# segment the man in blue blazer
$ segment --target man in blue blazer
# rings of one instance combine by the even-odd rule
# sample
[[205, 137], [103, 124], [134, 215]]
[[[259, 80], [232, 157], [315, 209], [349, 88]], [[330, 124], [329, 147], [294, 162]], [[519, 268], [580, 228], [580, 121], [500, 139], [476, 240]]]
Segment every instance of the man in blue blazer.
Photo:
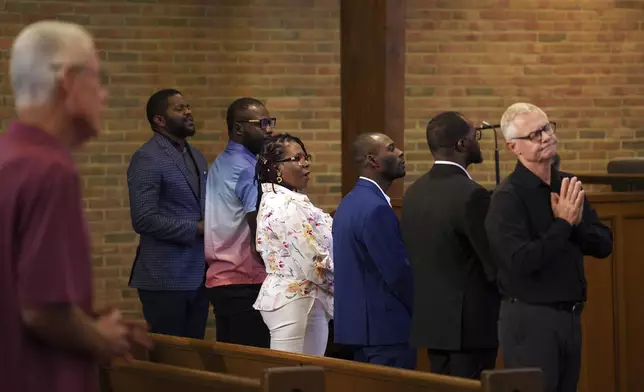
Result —
[[205, 276], [205, 266], [203, 228], [207, 162], [202, 153], [186, 142], [186, 138], [195, 134], [195, 127], [190, 106], [179, 91], [167, 88], [152, 95], [147, 104], [146, 113], [154, 134], [132, 157], [127, 174], [131, 217], [134, 230], [140, 235], [140, 242], [132, 270], [129, 286], [137, 289], [145, 318], [153, 333], [204, 339], [209, 303], [204, 284]]
[[404, 154], [387, 135], [376, 133], [366, 133], [358, 136], [354, 146], [354, 153], [360, 176], [355, 187], [344, 197], [335, 213], [333, 227], [333, 249], [335, 276], [334, 311], [334, 333], [335, 343], [351, 346], [354, 350], [354, 359], [358, 361], [401, 368], [414, 369], [416, 364], [416, 351], [409, 346], [411, 313], [413, 292], [411, 271], [401, 237], [398, 220], [385, 193], [394, 180], [405, 176]]

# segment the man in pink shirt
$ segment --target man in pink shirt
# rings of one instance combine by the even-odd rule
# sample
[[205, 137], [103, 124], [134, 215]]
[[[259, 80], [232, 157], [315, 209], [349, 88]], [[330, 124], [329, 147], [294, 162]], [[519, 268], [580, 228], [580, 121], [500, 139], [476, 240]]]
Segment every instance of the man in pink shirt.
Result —
[[259, 312], [253, 307], [267, 273], [262, 261], [255, 248], [256, 212], [258, 188], [254, 180], [257, 157], [267, 136], [271, 135], [276, 123], [262, 102], [253, 98], [240, 98], [230, 105], [227, 112], [227, 120], [229, 140], [225, 150], [220, 154], [210, 168], [207, 181], [205, 213], [205, 255], [207, 264], [206, 285], [215, 315], [217, 340], [222, 342], [268, 348], [270, 344], [269, 332]]
[[84, 392], [98, 390], [97, 363], [128, 355], [132, 343], [148, 343], [144, 326], [124, 321], [119, 311], [112, 309], [97, 314], [93, 312], [90, 244], [81, 196], [80, 179], [70, 151], [97, 135], [100, 125], [100, 115], [107, 93], [101, 85], [99, 63], [91, 36], [80, 26], [62, 22], [42, 21], [26, 27], [15, 40], [11, 52], [10, 75], [18, 118], [0, 138], [0, 177], [3, 181], [0, 196], [0, 343], [1, 390], [15, 392]]

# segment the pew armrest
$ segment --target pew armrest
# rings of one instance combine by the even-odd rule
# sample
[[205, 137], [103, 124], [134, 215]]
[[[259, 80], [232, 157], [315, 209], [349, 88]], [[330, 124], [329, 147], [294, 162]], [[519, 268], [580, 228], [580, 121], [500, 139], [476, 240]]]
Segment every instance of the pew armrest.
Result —
[[545, 392], [545, 387], [543, 373], [540, 368], [522, 368], [520, 369], [508, 369], [484, 371], [481, 377], [483, 392]]
[[291, 391], [312, 392], [325, 392], [325, 377], [323, 368], [316, 366], [301, 366], [297, 367], [287, 367], [269, 368], [264, 371], [264, 377], [262, 381], [263, 387], [263, 392]]

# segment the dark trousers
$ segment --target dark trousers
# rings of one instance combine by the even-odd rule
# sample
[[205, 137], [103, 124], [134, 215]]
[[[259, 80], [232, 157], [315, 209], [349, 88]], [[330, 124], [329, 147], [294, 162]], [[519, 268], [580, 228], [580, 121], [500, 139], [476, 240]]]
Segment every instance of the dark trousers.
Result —
[[496, 360], [498, 349], [493, 349], [482, 349], [462, 351], [458, 351], [428, 350], [428, 355], [431, 366], [431, 372], [433, 373], [458, 377], [480, 380], [482, 370], [490, 370], [495, 368]]
[[542, 305], [533, 305], [504, 299], [501, 306], [499, 322], [499, 335], [505, 368], [532, 367], [541, 368], [544, 373], [546, 392], [576, 392], [580, 372], [581, 358], [581, 308], [564, 310]]
[[332, 318], [329, 323], [329, 336], [327, 342], [327, 347], [325, 352], [325, 356], [333, 358], [349, 360], [354, 360], [354, 349], [350, 346], [346, 345], [342, 345], [335, 343], [334, 332], [334, 321]]
[[354, 348], [354, 360], [360, 362], [386, 366], [413, 370], [416, 368], [417, 356], [417, 351], [409, 346], [408, 344], [402, 344], [398, 345], [366, 346]]
[[160, 334], [200, 339], [204, 338], [209, 306], [205, 286], [193, 291], [166, 291], [138, 290], [144, 317], [150, 328], [150, 332]]
[[220, 342], [265, 348], [270, 348], [270, 333], [262, 318], [261, 313], [253, 308], [261, 287], [261, 284], [245, 284], [241, 285], [232, 285], [209, 288], [208, 292], [215, 316], [216, 328], [216, 340]]

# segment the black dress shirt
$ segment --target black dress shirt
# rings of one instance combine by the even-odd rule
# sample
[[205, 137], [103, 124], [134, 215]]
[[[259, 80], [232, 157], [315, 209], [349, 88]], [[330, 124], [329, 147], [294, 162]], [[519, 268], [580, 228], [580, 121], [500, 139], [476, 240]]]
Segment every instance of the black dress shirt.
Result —
[[612, 251], [612, 231], [600, 222], [598, 216], [585, 199], [581, 223], [574, 227], [564, 220], [554, 217], [551, 206], [551, 192], [559, 193], [562, 179], [572, 175], [552, 169], [551, 186], [545, 183], [519, 162], [511, 175], [494, 191], [485, 224], [492, 252], [498, 264], [498, 285], [503, 295], [528, 303], [547, 304], [581, 302], [586, 300], [586, 282], [583, 260], [584, 254], [600, 258], [608, 257]]

